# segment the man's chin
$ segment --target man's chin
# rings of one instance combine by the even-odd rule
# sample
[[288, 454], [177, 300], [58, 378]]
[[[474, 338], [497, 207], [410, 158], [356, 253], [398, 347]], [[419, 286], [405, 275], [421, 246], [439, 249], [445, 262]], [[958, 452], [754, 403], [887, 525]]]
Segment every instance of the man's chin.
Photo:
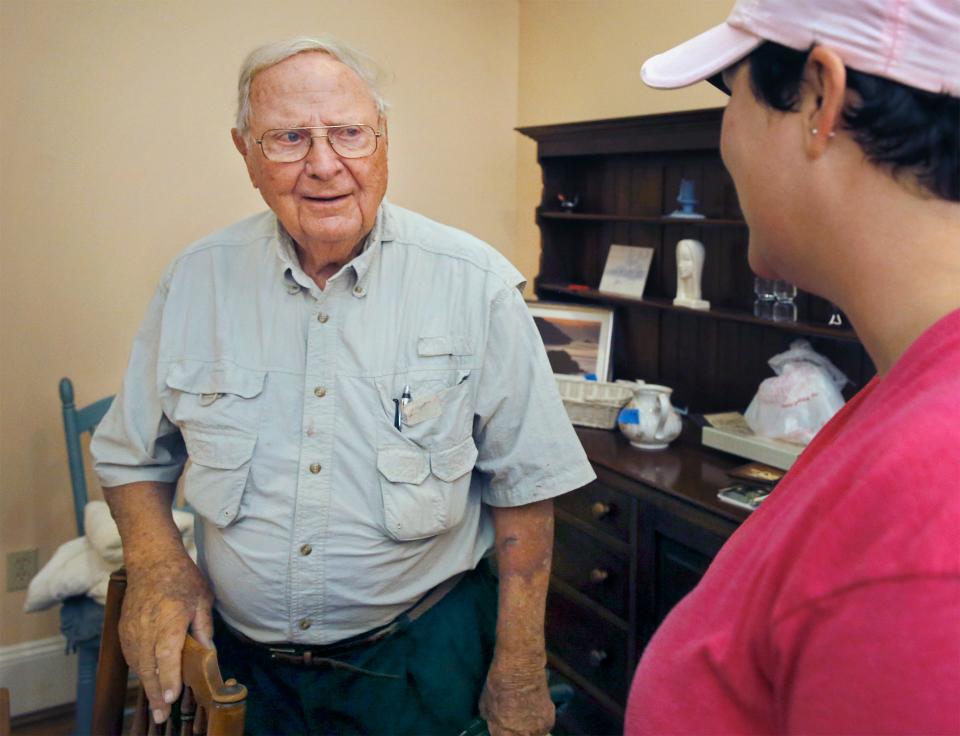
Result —
[[351, 218], [324, 218], [323, 222], [309, 222], [302, 230], [302, 241], [297, 239], [298, 243], [306, 247], [341, 250], [346, 249], [350, 250], [361, 240], [364, 235], [361, 231], [360, 224]]

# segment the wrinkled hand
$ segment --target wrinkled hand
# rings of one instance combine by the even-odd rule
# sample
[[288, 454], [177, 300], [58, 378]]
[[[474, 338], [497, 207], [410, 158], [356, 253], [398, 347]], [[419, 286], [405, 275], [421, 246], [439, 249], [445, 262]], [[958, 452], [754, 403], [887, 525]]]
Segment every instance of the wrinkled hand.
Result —
[[550, 697], [544, 667], [525, 668], [500, 665], [494, 662], [489, 671], [479, 705], [480, 715], [486, 720], [491, 736], [544, 736], [552, 728], [555, 718], [555, 709]]
[[213, 596], [204, 576], [185, 552], [172, 558], [168, 557], [128, 570], [128, 586], [124, 597], [119, 627], [121, 646], [127, 662], [139, 677], [146, 693], [155, 722], [160, 723], [168, 718], [171, 704], [179, 695], [181, 687], [181, 658], [185, 635], [189, 626], [193, 635], [202, 645], [212, 648], [212, 610]]

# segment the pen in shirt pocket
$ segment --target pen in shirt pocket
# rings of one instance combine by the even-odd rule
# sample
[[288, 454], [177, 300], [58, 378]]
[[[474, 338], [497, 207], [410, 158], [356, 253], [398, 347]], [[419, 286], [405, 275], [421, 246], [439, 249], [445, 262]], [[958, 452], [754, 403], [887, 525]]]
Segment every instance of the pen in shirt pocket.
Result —
[[402, 431], [402, 409], [408, 405], [412, 398], [409, 385], [405, 385], [400, 399], [394, 399], [395, 407], [395, 414], [394, 421], [395, 427], [398, 431]]

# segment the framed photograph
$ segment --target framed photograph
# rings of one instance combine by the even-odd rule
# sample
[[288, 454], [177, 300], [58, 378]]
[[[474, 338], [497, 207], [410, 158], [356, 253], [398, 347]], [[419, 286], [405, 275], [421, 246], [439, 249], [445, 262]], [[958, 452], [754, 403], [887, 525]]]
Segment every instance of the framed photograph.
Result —
[[556, 304], [531, 300], [528, 305], [546, 349], [554, 374], [592, 376], [601, 381], [609, 381], [611, 372], [610, 360], [613, 323], [613, 311], [609, 309], [567, 304]]
[[654, 248], [613, 244], [610, 247], [599, 287], [599, 291], [638, 299], [642, 298], [654, 252]]

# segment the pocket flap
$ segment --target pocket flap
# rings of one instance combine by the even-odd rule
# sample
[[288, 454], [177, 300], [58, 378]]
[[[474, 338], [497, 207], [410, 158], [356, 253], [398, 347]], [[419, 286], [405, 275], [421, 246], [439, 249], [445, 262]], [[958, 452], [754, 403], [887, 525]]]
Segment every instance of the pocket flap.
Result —
[[450, 336], [424, 337], [418, 338], [418, 356], [425, 357], [446, 355], [463, 356], [468, 356], [473, 354], [472, 346], [467, 338], [463, 336], [454, 335]]
[[244, 368], [232, 364], [189, 362], [173, 362], [168, 369], [165, 381], [170, 388], [194, 394], [231, 394], [246, 398], [252, 398], [262, 393], [266, 371]]
[[459, 478], [474, 468], [478, 456], [478, 452], [472, 437], [467, 437], [464, 441], [453, 447], [443, 451], [431, 453], [430, 458], [431, 470], [434, 475], [444, 481], [451, 482]]
[[399, 483], [421, 484], [429, 474], [429, 466], [427, 454], [413, 448], [389, 447], [379, 450], [377, 460], [377, 467], [381, 474], [390, 482]]
[[184, 426], [182, 432], [189, 456], [192, 462], [208, 467], [226, 470], [237, 469], [251, 459], [256, 442], [256, 436], [230, 434]]

